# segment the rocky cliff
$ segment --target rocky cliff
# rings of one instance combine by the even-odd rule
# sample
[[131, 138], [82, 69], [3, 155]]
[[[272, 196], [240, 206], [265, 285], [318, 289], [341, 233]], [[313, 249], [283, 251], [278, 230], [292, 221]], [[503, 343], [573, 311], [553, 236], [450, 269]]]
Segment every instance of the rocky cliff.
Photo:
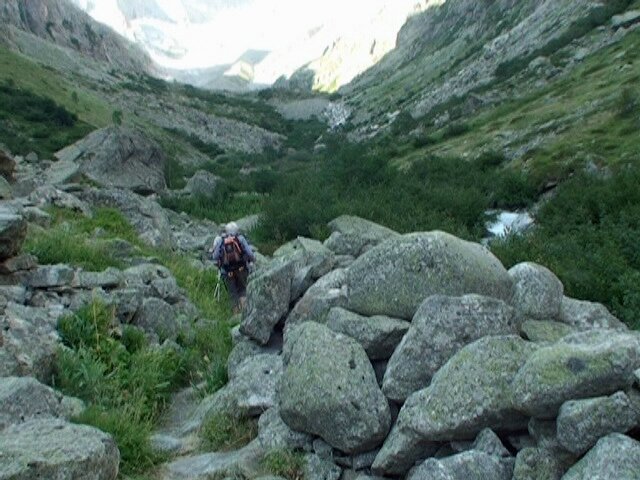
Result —
[[67, 0], [35, 1], [7, 0], [0, 5], [0, 22], [4, 26], [2, 36], [5, 42], [19, 49], [28, 49], [28, 37], [22, 37], [24, 33], [32, 35], [53, 44], [76, 51], [82, 55], [117, 69], [142, 73], [152, 69], [152, 62], [139, 48], [125, 40], [110, 29], [95, 21], [88, 15]]
[[[535, 62], [541, 64], [553, 57], [554, 76], [572, 69], [580, 62], [573, 59], [577, 55], [582, 59], [606, 45], [619, 40], [624, 33], [611, 18], [632, 7], [632, 1], [596, 2], [574, 0], [565, 2], [500, 0], [495, 2], [478, 2], [463, 0], [450, 0], [441, 5], [432, 6], [410, 18], [398, 34], [397, 47], [377, 64], [342, 89], [348, 103], [357, 106], [353, 121], [358, 125], [386, 122], [382, 118], [390, 111], [405, 111], [417, 118], [427, 118], [431, 121], [453, 104], [468, 102], [472, 108], [465, 111], [467, 115], [479, 106], [495, 104], [506, 98], [525, 95], [548, 77], [549, 71], [535, 67]], [[518, 86], [516, 90], [507, 89], [503, 83], [513, 77]], [[585, 42], [579, 40], [599, 28], [599, 34]]]

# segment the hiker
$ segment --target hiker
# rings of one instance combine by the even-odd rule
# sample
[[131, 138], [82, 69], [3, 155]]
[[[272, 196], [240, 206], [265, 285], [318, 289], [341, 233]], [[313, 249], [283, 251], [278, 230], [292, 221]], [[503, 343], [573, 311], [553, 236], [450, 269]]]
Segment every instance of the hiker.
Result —
[[234, 222], [225, 225], [222, 235], [216, 237], [209, 253], [219, 269], [233, 303], [233, 307], [234, 313], [239, 313], [244, 306], [246, 295], [246, 289], [249, 272], [253, 262], [255, 262], [255, 255], [251, 247], [245, 237], [239, 233], [238, 225]]

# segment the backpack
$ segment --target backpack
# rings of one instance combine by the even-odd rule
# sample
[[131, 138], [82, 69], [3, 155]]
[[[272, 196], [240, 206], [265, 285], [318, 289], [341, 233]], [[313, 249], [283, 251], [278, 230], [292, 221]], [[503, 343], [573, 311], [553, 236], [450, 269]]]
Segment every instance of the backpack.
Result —
[[242, 246], [237, 236], [230, 235], [223, 237], [223, 241], [221, 250], [221, 254], [222, 265], [226, 267], [231, 266], [236, 266], [243, 263], [243, 254], [244, 254]]

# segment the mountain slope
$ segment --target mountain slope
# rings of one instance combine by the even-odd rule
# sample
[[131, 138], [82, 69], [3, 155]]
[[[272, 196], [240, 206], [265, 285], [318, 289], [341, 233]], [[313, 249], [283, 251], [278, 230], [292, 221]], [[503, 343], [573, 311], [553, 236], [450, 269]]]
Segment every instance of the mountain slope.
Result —
[[[357, 125], [379, 123], [388, 112], [405, 111], [418, 118], [445, 112], [447, 102], [456, 102], [465, 97], [469, 104], [498, 103], [507, 97], [498, 83], [526, 70], [530, 63], [540, 57], [542, 62], [567, 46], [575, 54], [579, 47], [586, 49], [579, 54], [583, 57], [618, 38], [618, 33], [611, 28], [604, 37], [578, 46], [579, 39], [601, 25], [609, 25], [612, 16], [632, 7], [633, 1], [617, 0], [604, 3], [595, 3], [586, 0], [556, 1], [526, 1], [500, 0], [493, 2], [477, 2], [469, 0], [450, 0], [443, 5], [430, 8], [412, 18], [402, 29], [398, 37], [398, 47], [375, 66], [342, 90], [348, 102], [356, 111], [353, 121]], [[570, 68], [576, 63], [570, 54], [552, 58], [556, 69]], [[535, 82], [528, 81], [535, 76], [528, 73], [518, 80], [527, 82], [519, 93], [524, 94]], [[469, 94], [477, 94], [478, 99], [469, 99]]]
[[125, 40], [108, 28], [95, 21], [88, 15], [76, 7], [69, 0], [53, 0], [45, 2], [27, 2], [19, 0], [6, 0], [0, 6], [0, 22], [5, 26], [4, 33], [0, 35], [4, 42], [20, 50], [27, 50], [29, 42], [23, 33], [32, 35], [49, 43], [75, 51], [86, 57], [111, 67], [129, 71], [142, 72], [151, 70], [151, 61], [141, 50]]

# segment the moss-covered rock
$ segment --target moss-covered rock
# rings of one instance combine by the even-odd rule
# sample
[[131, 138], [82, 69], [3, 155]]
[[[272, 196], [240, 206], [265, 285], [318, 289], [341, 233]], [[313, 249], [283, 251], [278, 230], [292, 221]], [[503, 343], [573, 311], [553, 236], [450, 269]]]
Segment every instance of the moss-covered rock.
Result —
[[6, 428], [0, 436], [0, 449], [2, 456], [0, 463], [0, 478], [25, 480], [52, 479], [115, 480], [118, 474], [120, 455], [114, 440], [108, 435], [92, 427], [81, 425], [73, 425], [59, 419], [35, 419]]
[[397, 422], [373, 464], [375, 473], [397, 475], [405, 472], [418, 459], [419, 451], [414, 447], [419, 443], [472, 439], [483, 429], [488, 427], [501, 430], [522, 429], [527, 425], [527, 419], [514, 408], [511, 392], [511, 382], [520, 368], [538, 347], [515, 336], [494, 336], [481, 339], [463, 348], [437, 372], [428, 388], [416, 392], [409, 397], [400, 412]]
[[439, 294], [455, 296], [474, 293], [510, 301], [512, 294], [512, 281], [501, 263], [484, 246], [465, 241], [443, 232], [431, 232], [406, 235], [389, 240], [375, 247], [359, 258], [349, 267], [347, 282], [349, 294], [348, 309], [364, 315], [384, 315], [411, 320], [422, 302], [429, 296]]
[[618, 433], [614, 433], [600, 439], [594, 447], [576, 464], [566, 473], [562, 480], [596, 480], [615, 479], [636, 480], [640, 479], [640, 442]]
[[520, 334], [526, 339], [533, 342], [547, 342], [554, 343], [564, 337], [573, 333], [577, 333], [578, 330], [564, 323], [554, 321], [532, 320], [527, 320], [520, 325]]
[[585, 453], [602, 437], [614, 432], [625, 433], [640, 424], [640, 405], [634, 404], [624, 392], [618, 392], [608, 397], [604, 397], [566, 402], [561, 407], [557, 421], [557, 433], [560, 444], [567, 450], [578, 455]]
[[373, 368], [362, 346], [354, 340], [342, 334], [335, 333], [325, 326], [312, 322], [306, 322], [288, 332], [284, 352], [285, 369], [278, 393], [278, 401], [282, 418], [292, 429], [317, 435], [335, 448], [350, 454], [367, 451], [382, 443], [390, 428], [391, 418], [389, 406], [378, 386]]
[[388, 398], [402, 402], [412, 393], [428, 386], [434, 374], [463, 346], [487, 335], [505, 335], [517, 333], [513, 309], [500, 300], [476, 295], [468, 295], [461, 297], [450, 297], [436, 294], [424, 301], [416, 313], [407, 334], [391, 357], [383, 380], [383, 391]]
[[605, 330], [594, 330], [568, 336], [553, 345], [542, 348], [532, 355], [516, 376], [512, 385], [516, 408], [530, 415], [553, 419], [564, 401], [609, 394], [631, 385], [633, 381], [633, 372], [640, 364], [640, 337], [634, 334]]
[[530, 262], [525, 262], [516, 265], [509, 270], [509, 275], [514, 279], [514, 294], [513, 303], [521, 315], [538, 320], [554, 319], [558, 317], [564, 290], [562, 283], [551, 271], [540, 265]]

